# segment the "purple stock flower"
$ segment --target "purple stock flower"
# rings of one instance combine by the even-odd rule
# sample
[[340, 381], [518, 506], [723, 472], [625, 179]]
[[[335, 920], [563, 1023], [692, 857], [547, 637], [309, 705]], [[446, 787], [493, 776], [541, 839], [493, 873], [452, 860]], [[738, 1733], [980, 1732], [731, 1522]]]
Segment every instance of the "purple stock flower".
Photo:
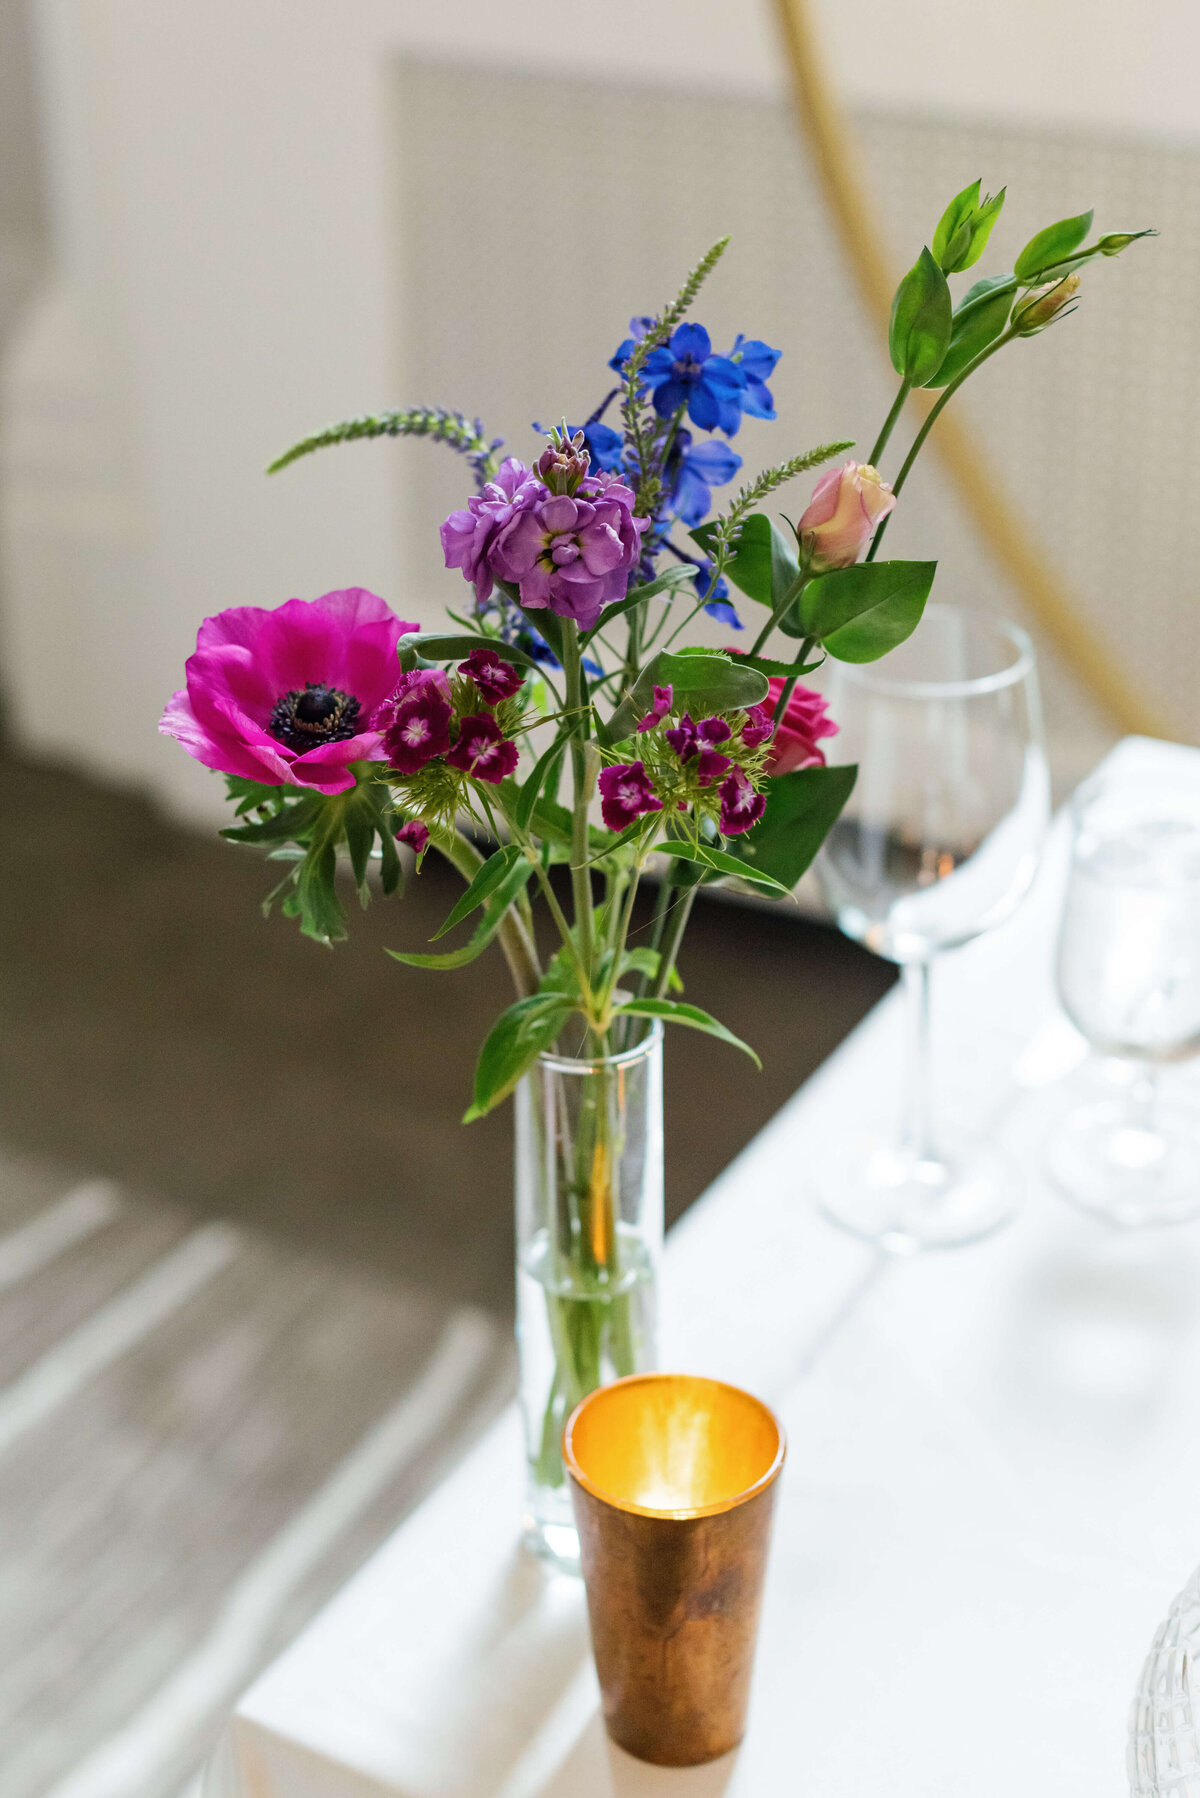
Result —
[[437, 669], [421, 669], [402, 673], [394, 692], [378, 709], [372, 722], [382, 734], [383, 747], [391, 766], [404, 775], [415, 774], [432, 759], [447, 752], [452, 711], [449, 682], [444, 672]]
[[749, 830], [761, 819], [766, 807], [766, 795], [756, 793], [749, 778], [742, 769], [734, 767], [720, 789], [721, 805], [719, 827], [724, 836], [741, 834]]
[[495, 705], [519, 692], [523, 683], [523, 677], [513, 663], [492, 649], [480, 647], [470, 653], [459, 670], [470, 678], [486, 703]]
[[662, 810], [662, 802], [655, 794], [643, 763], [638, 761], [632, 764], [618, 764], [604, 769], [600, 774], [598, 784], [602, 801], [602, 815], [605, 823], [611, 830], [622, 831], [643, 814]]
[[773, 718], [770, 708], [763, 702], [747, 708], [746, 721], [742, 730], [742, 741], [745, 747], [751, 749], [759, 747], [770, 739], [774, 730]]
[[651, 711], [637, 723], [636, 729], [639, 734], [653, 729], [670, 713], [673, 702], [673, 686], [668, 684], [664, 686], [654, 686], [653, 691], [654, 699]]
[[494, 480], [487, 482], [479, 495], [470, 497], [466, 508], [452, 512], [440, 527], [446, 567], [461, 568], [466, 579], [474, 584], [478, 603], [485, 603], [493, 591], [493, 572], [487, 556], [497, 534], [511, 518], [521, 496], [527, 488], [545, 492], [535, 475], [519, 460], [509, 457], [502, 463]]
[[624, 597], [639, 555], [641, 534], [649, 521], [633, 516], [634, 492], [614, 476], [603, 474], [585, 477], [573, 495], [550, 493], [536, 478], [519, 488], [508, 518], [486, 546], [487, 566], [490, 574], [518, 584], [522, 605], [534, 609], [549, 607], [559, 616], [573, 618], [585, 630], [595, 623], [604, 605]]
[[332, 795], [354, 787], [353, 762], [386, 759], [372, 716], [393, 685], [398, 638], [420, 627], [400, 621], [381, 598], [357, 588], [333, 592], [311, 601], [292, 599], [275, 609], [234, 607], [204, 621], [186, 668], [186, 686], [171, 697], [158, 727], [208, 768], [268, 784], [292, 784]]
[[425, 823], [418, 819], [406, 821], [396, 832], [397, 840], [404, 843], [414, 851], [418, 858], [424, 854], [429, 842], [429, 831]]
[[479, 714], [461, 719], [459, 738], [446, 757], [449, 764], [476, 779], [491, 784], [498, 784], [517, 769], [518, 751], [516, 744], [506, 739], [494, 717], [488, 714]]

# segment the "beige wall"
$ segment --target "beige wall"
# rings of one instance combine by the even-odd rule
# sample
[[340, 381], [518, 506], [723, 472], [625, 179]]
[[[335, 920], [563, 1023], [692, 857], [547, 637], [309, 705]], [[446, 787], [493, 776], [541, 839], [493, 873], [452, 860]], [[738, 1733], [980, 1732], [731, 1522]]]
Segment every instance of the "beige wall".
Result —
[[[153, 730], [205, 611], [361, 581], [436, 617], [442, 592], [406, 593], [417, 553], [389, 452], [370, 445], [318, 459], [271, 483], [259, 473], [271, 453], [316, 423], [402, 397], [435, 397], [412, 358], [422, 275], [411, 254], [421, 229], [396, 151], [397, 65], [415, 55], [571, 79], [601, 78], [696, 97], [701, 120], [707, 94], [783, 105], [784, 88], [772, 12], [751, 0], [612, 0], [602, 9], [550, 0], [429, 6], [428, 0], [178, 0], [31, 0], [49, 178], [53, 274], [0, 368], [0, 530], [4, 600], [2, 649], [17, 727], [31, 748], [77, 754], [105, 774], [148, 782], [178, 809], [212, 816], [215, 785]], [[1200, 30], [1194, 5], [1099, 0], [1087, 9], [1050, 0], [948, 6], [878, 0], [852, 7], [821, 0], [823, 25], [850, 102], [878, 116], [971, 115], [1009, 129], [1052, 116], [1067, 130], [1058, 166], [1073, 207], [1106, 138], [1200, 139], [1190, 81]], [[498, 208], [512, 207], [515, 253], [545, 255], [554, 234], [533, 193], [506, 188], [504, 153], [482, 172]], [[469, 282], [495, 279], [450, 232], [445, 250]], [[907, 249], [913, 224], [893, 210], [889, 228]], [[95, 692], [120, 693], [121, 704], [96, 707]], [[670, 150], [646, 141], [649, 161]]]

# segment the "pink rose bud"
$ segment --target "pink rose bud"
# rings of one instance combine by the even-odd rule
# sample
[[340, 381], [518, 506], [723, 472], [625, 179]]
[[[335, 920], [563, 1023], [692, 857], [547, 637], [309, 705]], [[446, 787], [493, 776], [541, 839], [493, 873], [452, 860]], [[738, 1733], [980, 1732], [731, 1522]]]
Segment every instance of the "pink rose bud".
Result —
[[[825, 765], [825, 755], [820, 741], [838, 733], [838, 725], [827, 716], [827, 702], [821, 694], [802, 685], [796, 685], [768, 749], [767, 772], [776, 776], [804, 768]], [[769, 683], [769, 696], [764, 707], [772, 716], [786, 683], [782, 678], [772, 678]]]
[[1026, 336], [1036, 334], [1050, 324], [1062, 311], [1074, 297], [1080, 285], [1080, 276], [1075, 272], [1062, 279], [1031, 291], [1027, 298], [1015, 306], [1012, 318], [1012, 328], [1017, 335]]
[[897, 502], [891, 489], [870, 465], [848, 462], [844, 467], [829, 471], [816, 485], [809, 505], [801, 517], [797, 529], [810, 568], [816, 572], [854, 565], [866, 548], [879, 522], [891, 511]]

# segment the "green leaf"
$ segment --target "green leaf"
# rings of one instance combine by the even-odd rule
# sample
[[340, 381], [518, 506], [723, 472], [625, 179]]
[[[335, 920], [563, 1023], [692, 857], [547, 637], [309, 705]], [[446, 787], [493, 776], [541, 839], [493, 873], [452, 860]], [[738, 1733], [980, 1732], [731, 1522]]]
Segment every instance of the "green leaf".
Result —
[[516, 861], [524, 858], [518, 845], [508, 844], [495, 851], [481, 866], [445, 921], [430, 940], [438, 940], [473, 911], [497, 890]]
[[895, 371], [914, 385], [923, 386], [936, 374], [950, 341], [952, 313], [951, 297], [945, 277], [928, 248], [923, 248], [919, 259], [901, 281], [894, 298], [889, 329], [889, 348]]
[[821, 666], [823, 658], [805, 663], [792, 663], [765, 657], [752, 655], [748, 653], [740, 653], [740, 660], [745, 664], [772, 678], [793, 679], [812, 672]]
[[564, 756], [569, 732], [561, 732], [539, 759], [528, 777], [521, 787], [514, 814], [516, 827], [523, 834], [526, 830], [543, 786], [555, 760]]
[[415, 967], [433, 969], [455, 969], [469, 964], [480, 956], [495, 936], [510, 905], [531, 877], [533, 870], [531, 863], [523, 856], [486, 903], [483, 916], [468, 943], [456, 950], [442, 953], [413, 953], [388, 950], [388, 954], [400, 962]]
[[980, 204], [980, 181], [976, 180], [951, 201], [935, 231], [931, 246], [934, 259], [945, 274], [961, 272], [978, 261], [985, 248], [993, 226], [1004, 204], [1005, 189], [994, 197], [989, 196]]
[[[741, 591], [761, 604], [771, 606], [772, 599], [773, 544], [776, 528], [765, 514], [753, 513], [742, 524], [733, 552], [725, 564], [724, 574]], [[717, 522], [711, 521], [691, 531], [689, 535], [707, 557], [713, 557]]]
[[706, 867], [721, 875], [735, 877], [767, 888], [784, 897], [789, 892], [772, 875], [748, 864], [738, 857], [706, 845], [695, 845], [682, 841], [672, 840], [660, 846], [674, 858], [686, 860]]
[[687, 563], [668, 568], [651, 580], [629, 591], [623, 599], [606, 607], [591, 630], [581, 634], [581, 644], [586, 644], [615, 619], [644, 602], [666, 591], [674, 592], [695, 580], [698, 570]]
[[733, 854], [762, 872], [770, 873], [789, 893], [807, 869], [841, 811], [853, 787], [857, 771], [853, 765], [810, 768], [772, 777], [767, 786], [767, 808], [758, 826], [737, 841]]
[[357, 887], [365, 902], [367, 892], [366, 879], [370, 853], [376, 833], [374, 820], [364, 813], [363, 808], [348, 806], [345, 815], [345, 836]]
[[322, 796], [314, 795], [294, 802], [258, 821], [222, 829], [219, 834], [227, 840], [246, 843], [277, 843], [307, 836], [322, 811]]
[[762, 1063], [752, 1048], [709, 1014], [698, 1007], [678, 1000], [639, 998], [614, 1008], [614, 1016], [629, 1015], [650, 1018], [658, 1018], [699, 1030], [724, 1042], [746, 1054], [761, 1071]]
[[495, 638], [481, 634], [444, 634], [414, 633], [400, 639], [400, 649], [412, 648], [429, 661], [456, 661], [464, 659], [476, 649], [488, 648], [504, 659], [535, 670], [538, 665], [534, 658], [521, 649]]
[[1016, 260], [1014, 274], [1021, 285], [1038, 284], [1053, 267], [1072, 255], [1083, 242], [1092, 223], [1095, 211], [1090, 211], [1060, 221], [1038, 232], [1026, 245]]
[[925, 386], [934, 388], [946, 387], [972, 361], [1000, 335], [1007, 324], [1017, 284], [1014, 276], [1003, 275], [975, 283], [953, 315], [950, 346], [936, 374]]
[[864, 663], [878, 659], [912, 634], [921, 618], [936, 571], [936, 562], [887, 561], [861, 564], [819, 575], [806, 586], [800, 604], [806, 632], [819, 640], [830, 655], [847, 662]]
[[332, 832], [324, 832], [318, 835], [297, 872], [295, 894], [303, 934], [318, 942], [327, 945], [346, 937], [345, 916], [335, 891], [336, 857], [335, 839]]
[[539, 1054], [550, 1047], [574, 1008], [571, 999], [561, 993], [537, 993], [519, 1000], [502, 1013], [482, 1046], [475, 1073], [473, 1102], [464, 1116], [465, 1123], [485, 1115], [509, 1095]]
[[634, 733], [637, 722], [651, 709], [654, 686], [672, 685], [674, 709], [708, 714], [736, 710], [761, 702], [768, 693], [767, 678], [740, 660], [718, 652], [700, 650], [682, 653], [661, 652], [653, 657], [607, 723], [611, 741], [620, 743]]

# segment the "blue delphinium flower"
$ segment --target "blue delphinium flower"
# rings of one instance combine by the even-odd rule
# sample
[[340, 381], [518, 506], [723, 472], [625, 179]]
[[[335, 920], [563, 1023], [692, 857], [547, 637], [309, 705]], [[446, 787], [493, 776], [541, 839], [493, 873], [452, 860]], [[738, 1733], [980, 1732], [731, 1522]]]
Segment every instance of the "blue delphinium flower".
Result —
[[615, 473], [623, 472], [624, 440], [621, 433], [598, 421], [590, 421], [581, 427], [593, 470]]
[[761, 419], [772, 420], [776, 418], [773, 397], [765, 384], [775, 368], [781, 353], [760, 340], [747, 340], [739, 333], [729, 358], [741, 369], [745, 382], [745, 389], [742, 405], [743, 412]]
[[691, 433], [682, 428], [677, 432], [669, 465], [674, 464], [674, 474], [667, 509], [686, 525], [695, 526], [707, 517], [712, 505], [711, 487], [727, 484], [742, 466], [742, 459], [725, 444], [715, 440], [694, 444]]
[[728, 358], [713, 354], [709, 333], [701, 326], [685, 322], [676, 329], [667, 343], [651, 350], [643, 366], [647, 385], [652, 391], [653, 405], [659, 416], [668, 417], [685, 405], [691, 422], [703, 430], [721, 429], [731, 437], [740, 426], [746, 379], [740, 367]]
[[700, 597], [709, 596], [709, 602], [704, 607], [705, 613], [732, 629], [741, 631], [744, 627], [733, 605], [728, 602], [729, 586], [724, 576], [719, 577], [714, 586], [712, 579], [713, 567], [711, 560], [705, 559], [698, 571], [695, 582], [697, 592]]
[[623, 375], [625, 364], [636, 343], [640, 341], [655, 322], [653, 317], [642, 315], [630, 319], [630, 336], [624, 340], [607, 365]]

